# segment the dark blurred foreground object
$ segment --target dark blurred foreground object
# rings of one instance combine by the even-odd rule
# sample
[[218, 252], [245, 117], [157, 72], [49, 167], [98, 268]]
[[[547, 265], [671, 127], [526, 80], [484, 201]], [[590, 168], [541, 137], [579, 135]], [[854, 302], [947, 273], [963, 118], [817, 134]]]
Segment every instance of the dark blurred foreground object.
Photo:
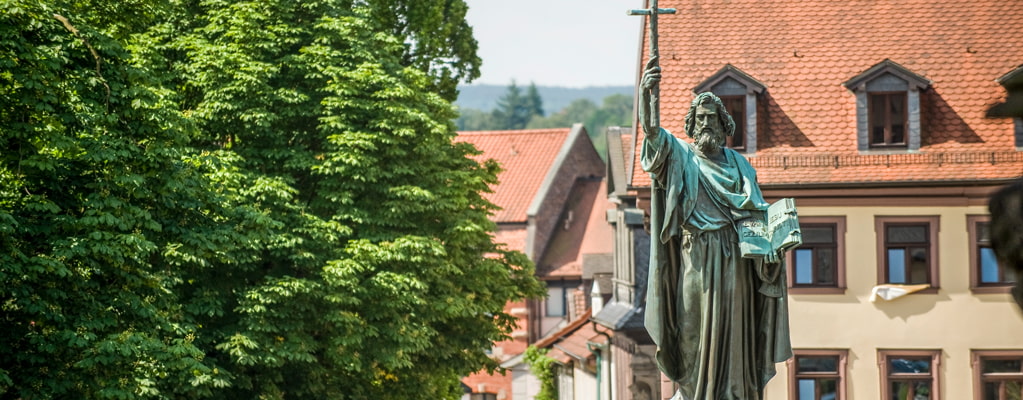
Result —
[[[1017, 278], [1023, 270], [1023, 179], [1003, 188], [993, 195], [989, 203], [989, 211], [991, 215], [991, 244], [999, 263], [1005, 267], [1015, 269]], [[987, 112], [987, 117], [995, 118], [1002, 117], [1023, 117], [1023, 65], [999, 78], [997, 82], [1004, 86], [1007, 92], [1006, 102], [993, 105]], [[1017, 279], [1012, 289], [1012, 295], [1016, 303], [1023, 309], [1023, 279]], [[1022, 144], [1018, 136], [1017, 146]]]
[[1005, 88], [1007, 92], [1006, 101], [1003, 103], [998, 103], [989, 108], [986, 114], [988, 118], [1008, 117], [1023, 117], [1023, 65], [995, 80]]
[[[999, 263], [1008, 268], [1014, 269], [1017, 277], [1021, 277], [1023, 272], [1023, 179], [1001, 189], [993, 195], [989, 203], [989, 211], [991, 215], [991, 229], [990, 236], [991, 244]], [[1017, 278], [1012, 289], [1012, 297], [1023, 310], [1023, 279]]]

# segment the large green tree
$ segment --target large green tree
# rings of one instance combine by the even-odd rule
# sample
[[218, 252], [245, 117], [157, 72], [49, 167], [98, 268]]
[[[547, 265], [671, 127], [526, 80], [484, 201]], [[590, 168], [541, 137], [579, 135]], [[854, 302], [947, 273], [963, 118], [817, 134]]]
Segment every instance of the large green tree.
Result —
[[[196, 133], [193, 125], [169, 103], [151, 72], [131, 65], [131, 55], [119, 42], [161, 10], [153, 6], [116, 11], [103, 3], [43, 4], [32, 1], [3, 1], [0, 17], [0, 326], [0, 391], [8, 398], [39, 399], [53, 398], [116, 399], [159, 396], [187, 398], [212, 394], [211, 387], [229, 383], [195, 342], [201, 328], [183, 307], [179, 290], [215, 265], [226, 266], [251, 258], [271, 226], [258, 212], [232, 201], [239, 177], [230, 153], [193, 151], [187, 144]], [[126, 18], [138, 18], [140, 25], [125, 23]]]
[[[470, 35], [437, 28], [449, 10], [464, 10], [463, 1], [428, 2], [396, 1], [189, 1], [136, 43], [156, 49], [152, 54], [139, 53], [149, 69], [168, 71], [181, 112], [194, 118], [210, 151], [228, 149], [242, 157], [241, 168], [269, 181], [283, 181], [290, 190], [270, 198], [260, 192], [245, 197], [246, 203], [264, 211], [281, 226], [258, 259], [230, 270], [230, 280], [214, 269], [195, 283], [185, 308], [205, 327], [195, 342], [231, 376], [231, 385], [216, 394], [224, 398], [281, 398], [428, 399], [457, 397], [458, 378], [481, 368], [497, 367], [484, 351], [509, 333], [515, 319], [502, 311], [506, 301], [542, 294], [524, 255], [494, 245], [489, 217], [495, 208], [480, 195], [496, 182], [497, 165], [479, 164], [468, 157], [476, 151], [468, 144], [453, 144], [455, 111], [446, 97], [446, 81], [472, 75], [474, 66], [445, 60], [469, 55], [446, 52], [475, 46]], [[431, 45], [422, 35], [433, 35], [444, 44]]]
[[453, 83], [479, 74], [475, 46], [464, 20], [464, 1], [205, 1], [107, 3], [83, 1], [53, 3], [7, 0], [0, 15], [0, 275], [0, 392], [23, 398], [224, 398], [421, 399], [456, 398], [458, 377], [496, 364], [484, 351], [510, 332], [515, 319], [502, 311], [506, 301], [542, 293], [525, 256], [493, 244], [492, 205], [480, 195], [496, 182], [497, 164], [473, 162], [471, 145], [453, 143]]

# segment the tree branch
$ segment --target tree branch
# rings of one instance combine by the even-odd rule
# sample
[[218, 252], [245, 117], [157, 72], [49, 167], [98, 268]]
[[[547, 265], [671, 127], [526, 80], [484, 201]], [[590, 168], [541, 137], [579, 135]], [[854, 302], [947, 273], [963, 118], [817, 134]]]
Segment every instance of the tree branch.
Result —
[[90, 51], [95, 61], [95, 70], [106, 90], [106, 102], [107, 110], [109, 113], [109, 107], [111, 94], [111, 90], [104, 77], [101, 71], [101, 58], [98, 53], [70, 22], [66, 17], [58, 14], [53, 14], [54, 18], [61, 22], [65, 27], [67, 29], [83, 42], [83, 43]]

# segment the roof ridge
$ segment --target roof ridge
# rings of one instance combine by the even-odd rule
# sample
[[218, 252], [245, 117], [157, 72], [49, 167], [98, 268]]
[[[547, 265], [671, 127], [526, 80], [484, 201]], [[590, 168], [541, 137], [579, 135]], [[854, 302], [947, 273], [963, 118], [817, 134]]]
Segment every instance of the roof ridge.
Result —
[[562, 128], [541, 128], [531, 129], [509, 130], [495, 130], [473, 131], [457, 131], [458, 135], [498, 135], [502, 134], [511, 135], [536, 134], [541, 133], [566, 132], [570, 131], [572, 127], [566, 127]]
[[587, 323], [592, 315], [592, 308], [587, 308], [587, 310], [575, 320], [571, 321], [561, 329], [553, 333], [546, 337], [541, 339], [533, 344], [538, 348], [543, 348], [555, 343], [564, 336], [580, 328]]

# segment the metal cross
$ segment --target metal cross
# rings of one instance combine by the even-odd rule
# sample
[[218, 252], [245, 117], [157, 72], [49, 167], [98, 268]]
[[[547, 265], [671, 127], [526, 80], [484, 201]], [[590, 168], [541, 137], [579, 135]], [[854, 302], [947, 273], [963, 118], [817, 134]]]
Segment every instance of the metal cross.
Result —
[[[658, 45], [658, 37], [657, 26], [658, 14], [675, 14], [677, 9], [671, 8], [658, 8], [657, 4], [657, 0], [648, 0], [648, 9], [635, 9], [627, 11], [629, 15], [642, 15], [649, 16], [649, 29], [650, 55], [651, 59], [659, 56]], [[656, 126], [659, 126], [659, 84], [652, 89], [651, 98], [652, 123]]]

